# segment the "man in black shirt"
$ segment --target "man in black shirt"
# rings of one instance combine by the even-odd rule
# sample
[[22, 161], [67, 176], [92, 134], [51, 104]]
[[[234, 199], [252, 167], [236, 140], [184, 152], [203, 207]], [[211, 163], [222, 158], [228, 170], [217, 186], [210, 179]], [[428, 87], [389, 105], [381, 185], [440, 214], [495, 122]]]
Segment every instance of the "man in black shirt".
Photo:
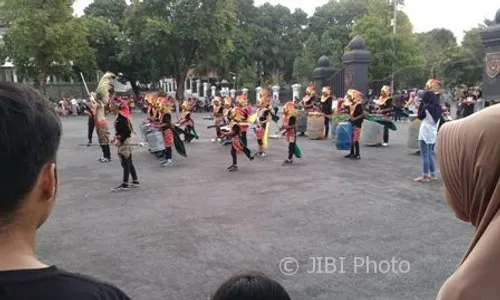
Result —
[[67, 272], [52, 266], [48, 266], [35, 257], [35, 242], [37, 230], [48, 218], [54, 205], [57, 188], [56, 156], [62, 132], [60, 120], [49, 103], [35, 90], [27, 86], [15, 83], [0, 83], [0, 188], [1, 192], [0, 199], [0, 300], [38, 300], [42, 299], [59, 300], [71, 300], [102, 299], [125, 300], [129, 299], [125, 294], [115, 287], [88, 277]]

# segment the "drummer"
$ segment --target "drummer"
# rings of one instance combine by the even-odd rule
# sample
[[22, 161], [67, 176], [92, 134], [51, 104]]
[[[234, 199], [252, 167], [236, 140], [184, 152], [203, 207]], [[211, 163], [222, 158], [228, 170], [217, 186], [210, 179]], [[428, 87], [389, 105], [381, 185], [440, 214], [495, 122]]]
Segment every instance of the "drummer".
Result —
[[[377, 114], [383, 115], [384, 119], [391, 120], [393, 108], [393, 104], [392, 97], [391, 87], [385, 84], [380, 91], [380, 97], [378, 103]], [[389, 124], [385, 124], [383, 132], [383, 142], [382, 146], [387, 147], [389, 142]]]
[[324, 139], [328, 138], [333, 111], [332, 104], [333, 106], [333, 100], [331, 88], [329, 86], [323, 87], [322, 92], [320, 111], [324, 114]]

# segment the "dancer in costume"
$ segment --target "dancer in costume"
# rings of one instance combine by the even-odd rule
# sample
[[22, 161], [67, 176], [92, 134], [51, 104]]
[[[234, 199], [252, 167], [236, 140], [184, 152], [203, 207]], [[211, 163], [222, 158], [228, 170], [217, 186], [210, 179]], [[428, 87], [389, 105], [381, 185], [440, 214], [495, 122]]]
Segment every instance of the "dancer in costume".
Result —
[[[127, 101], [122, 101], [116, 98], [110, 105], [110, 109], [117, 115], [115, 122], [115, 136], [112, 141], [118, 148], [118, 156], [120, 159], [123, 172], [123, 177], [122, 184], [112, 190], [114, 191], [125, 190], [131, 187], [139, 187], [140, 185], [134, 164], [132, 160], [132, 150], [131, 139], [133, 128], [130, 119], [130, 110]], [[132, 184], [129, 186], [129, 177], [132, 176]]]
[[315, 90], [314, 85], [311, 81], [306, 89], [305, 94], [305, 95], [302, 100], [302, 108], [308, 112], [313, 112], [314, 110], [314, 104], [316, 91]]
[[[378, 102], [378, 106], [377, 113], [383, 115], [385, 120], [391, 120], [391, 117], [393, 109], [393, 105], [391, 87], [385, 84], [380, 91], [380, 97]], [[383, 142], [382, 146], [388, 146], [389, 140], [389, 129], [390, 125], [385, 123], [383, 133]]]
[[199, 139], [197, 138], [199, 138], [196, 132], [194, 124], [194, 120], [191, 117], [191, 106], [189, 102], [184, 102], [182, 105], [182, 118], [177, 124], [177, 126], [184, 126], [183, 132], [180, 128], [176, 127], [176, 129], [179, 133], [183, 133], [184, 135], [184, 141], [188, 143], [190, 143], [193, 138]]
[[221, 126], [223, 125], [224, 121], [224, 109], [225, 109], [223, 105], [222, 100], [219, 96], [216, 96], [213, 102], [213, 113], [215, 122], [216, 138], [212, 139], [212, 142], [220, 142], [222, 137]]
[[234, 113], [231, 119], [235, 122], [239, 124], [240, 133], [242, 142], [245, 147], [247, 147], [247, 133], [249, 126], [250, 125], [246, 122], [249, 116], [247, 106], [247, 100], [245, 96], [243, 95], [239, 95], [236, 99], [236, 107], [233, 109]]
[[333, 112], [333, 99], [332, 92], [330, 87], [326, 86], [327, 87], [323, 87], [322, 91], [321, 104], [320, 108], [322, 113], [324, 114], [324, 127], [325, 125], [324, 139], [327, 139], [329, 134], [331, 121]]
[[268, 137], [269, 123], [271, 118], [270, 103], [269, 91], [266, 89], [261, 90], [260, 103], [259, 102], [260, 107], [257, 111], [256, 118], [257, 116], [256, 123], [257, 127], [256, 132], [257, 141], [259, 146], [259, 150], [257, 155], [261, 157], [267, 157], [266, 153], [268, 144]]
[[352, 140], [350, 153], [344, 157], [349, 158], [360, 159], [360, 148], [359, 143], [361, 132], [362, 125], [364, 118], [364, 111], [362, 105], [362, 100], [363, 94], [356, 90], [352, 89], [347, 92], [348, 101], [348, 105], [350, 117], [350, 121], [352, 125]]
[[103, 75], [95, 92], [95, 96], [93, 100], [95, 109], [95, 127], [99, 142], [102, 150], [103, 156], [98, 161], [105, 163], [111, 161], [110, 139], [110, 135], [107, 122], [105, 109], [108, 104], [109, 104], [111, 95], [114, 93], [114, 82], [116, 75], [110, 72], [108, 72]]
[[174, 126], [171, 121], [171, 114], [173, 109], [173, 105], [169, 99], [166, 99], [166, 101], [162, 102], [161, 109], [162, 116], [161, 121], [160, 128], [163, 134], [165, 146], [165, 159], [162, 163], [163, 167], [169, 168], [173, 166], [172, 157], [172, 148], [175, 147], [177, 152], [183, 157], [187, 157], [186, 151], [183, 143], [181, 139], [176, 131]]
[[298, 157], [296, 158], [301, 158], [301, 153], [296, 143], [296, 118], [297, 114], [296, 105], [292, 102], [287, 102], [284, 107], [284, 113], [283, 124], [281, 128], [288, 144], [288, 158], [283, 162], [282, 166], [293, 164], [293, 156]]
[[[238, 171], [237, 162], [237, 153], [244, 152], [247, 157], [251, 160], [255, 159], [254, 158], [250, 150], [246, 146], [243, 142], [243, 137], [241, 133], [240, 123], [233, 121], [231, 124], [231, 130], [229, 133], [225, 133], [223, 136], [231, 139], [232, 143], [231, 151], [232, 163], [228, 168], [229, 172]], [[234, 119], [236, 112], [236, 108], [234, 108], [229, 111], [229, 118]]]

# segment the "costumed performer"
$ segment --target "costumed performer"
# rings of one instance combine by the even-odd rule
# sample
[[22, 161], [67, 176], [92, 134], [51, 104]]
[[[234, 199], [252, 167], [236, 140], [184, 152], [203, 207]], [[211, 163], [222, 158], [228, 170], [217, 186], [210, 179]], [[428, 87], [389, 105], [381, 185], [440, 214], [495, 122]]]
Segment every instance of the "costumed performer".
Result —
[[322, 90], [321, 104], [320, 109], [321, 111], [324, 115], [324, 139], [327, 139], [329, 134], [331, 121], [333, 112], [333, 100], [331, 88], [329, 86], [325, 86]]
[[[393, 103], [391, 87], [387, 85], [384, 85], [381, 90], [379, 99], [377, 113], [383, 115], [384, 120], [391, 120], [392, 116], [393, 107]], [[383, 130], [383, 142], [382, 146], [387, 147], [389, 142], [389, 134], [390, 124], [386, 123]]]
[[364, 118], [364, 112], [362, 104], [362, 100], [363, 94], [355, 89], [350, 89], [347, 94], [348, 100], [348, 105], [350, 117], [350, 121], [352, 125], [352, 140], [350, 154], [344, 156], [347, 158], [360, 159], [360, 148], [359, 143], [361, 132], [362, 125]]
[[98, 161], [105, 163], [111, 161], [110, 138], [110, 134], [106, 117], [106, 106], [109, 104], [111, 95], [114, 93], [114, 82], [116, 75], [110, 72], [106, 72], [102, 77], [95, 92], [94, 102], [95, 112], [95, 126], [96, 132], [98, 136], [98, 140], [102, 150], [103, 156]]
[[[110, 108], [116, 115], [116, 119], [114, 124], [115, 130], [115, 136], [111, 142], [118, 147], [118, 153], [123, 171], [122, 184], [113, 189], [113, 191], [127, 190], [130, 187], [139, 187], [140, 185], [135, 167], [132, 160], [132, 153], [133, 151], [131, 141], [133, 129], [130, 119], [130, 110], [127, 102], [115, 98], [110, 104]], [[132, 182], [129, 186], [129, 177], [132, 176]]]
[[247, 100], [245, 96], [243, 95], [239, 95], [236, 99], [236, 103], [235, 101], [236, 107], [232, 110], [234, 113], [231, 117], [232, 121], [233, 121], [239, 124], [239, 128], [242, 142], [245, 147], [247, 147], [247, 133], [249, 126], [250, 125], [246, 122], [249, 116], [247, 106]]
[[301, 158], [301, 153], [296, 143], [296, 124], [297, 112], [295, 103], [291, 102], [287, 102], [284, 106], [284, 114], [283, 123], [280, 129], [284, 131], [283, 134], [288, 144], [288, 155], [287, 159], [283, 162], [283, 166], [289, 165], [293, 163], [293, 156], [298, 157], [296, 158]]
[[313, 82], [310, 82], [307, 88], [306, 87], [305, 95], [302, 100], [302, 108], [308, 112], [313, 112], [314, 110], [314, 104], [316, 91], [315, 90]]
[[223, 125], [224, 121], [224, 112], [225, 108], [223, 105], [221, 97], [217, 96], [216, 96], [213, 102], [213, 113], [215, 122], [216, 138], [212, 139], [212, 142], [220, 142], [222, 137], [221, 126]]
[[184, 141], [188, 143], [190, 143], [193, 138], [199, 139], [194, 126], [194, 121], [191, 117], [191, 106], [189, 100], [188, 102], [184, 102], [182, 105], [182, 118], [177, 124], [177, 126], [184, 126], [184, 130], [178, 130], [179, 133], [183, 133], [184, 135]]
[[[238, 171], [237, 162], [237, 153], [244, 152], [247, 157], [251, 160], [255, 159], [254, 158], [250, 150], [246, 146], [243, 142], [243, 137], [241, 134], [240, 123], [233, 121], [230, 126], [231, 126], [231, 131], [222, 135], [225, 137], [231, 139], [232, 143], [231, 151], [232, 163], [228, 168], [229, 172]], [[236, 108], [234, 108], [229, 111], [228, 115], [233, 119], [236, 113]]]
[[173, 106], [170, 100], [162, 103], [161, 108], [162, 115], [160, 128], [163, 134], [165, 146], [165, 159], [162, 163], [163, 167], [169, 168], [173, 166], [172, 157], [172, 148], [175, 147], [177, 152], [183, 157], [187, 157], [185, 147], [179, 135], [175, 130], [175, 128], [171, 121], [171, 115], [173, 108]]
[[266, 153], [268, 146], [268, 136], [269, 124], [271, 117], [270, 104], [271, 101], [269, 95], [269, 91], [266, 89], [262, 89], [261, 92], [259, 107], [257, 111], [257, 115], [256, 126], [257, 124], [256, 133], [257, 141], [259, 146], [259, 150], [257, 155], [261, 157], [267, 157]]

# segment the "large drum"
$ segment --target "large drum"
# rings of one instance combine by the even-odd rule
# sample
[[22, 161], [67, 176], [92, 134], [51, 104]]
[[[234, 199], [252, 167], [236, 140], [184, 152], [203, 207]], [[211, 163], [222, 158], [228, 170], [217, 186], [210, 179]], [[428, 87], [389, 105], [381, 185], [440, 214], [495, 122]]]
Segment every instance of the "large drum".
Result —
[[307, 122], [307, 131], [306, 136], [307, 134], [308, 138], [314, 140], [323, 139], [324, 135], [324, 114], [322, 113], [314, 112], [310, 112], [308, 113]]
[[332, 116], [331, 131], [331, 135], [335, 140], [336, 136], [336, 129], [339, 123], [347, 121], [349, 118], [349, 114], [343, 113], [334, 113]]
[[361, 143], [368, 146], [377, 146], [382, 144], [383, 142], [383, 134], [384, 126], [376, 122], [365, 120], [363, 123], [361, 135]]
[[299, 112], [298, 110], [297, 121], [297, 132], [301, 133], [304, 132], [304, 134], [307, 130], [307, 124], [308, 112], [304, 110], [300, 110]]
[[163, 135], [160, 131], [151, 131], [151, 132], [147, 134], [147, 140], [150, 151], [154, 153], [162, 151], [166, 149], [165, 146]]
[[419, 143], [418, 138], [421, 121], [418, 119], [416, 114], [413, 114], [409, 116], [409, 121], [407, 147], [410, 150], [414, 152], [419, 150]]
[[336, 135], [335, 143], [337, 150], [351, 150], [352, 140], [352, 132], [353, 128], [351, 123], [349, 122], [340, 122], [336, 127], [336, 132], [335, 137]]

